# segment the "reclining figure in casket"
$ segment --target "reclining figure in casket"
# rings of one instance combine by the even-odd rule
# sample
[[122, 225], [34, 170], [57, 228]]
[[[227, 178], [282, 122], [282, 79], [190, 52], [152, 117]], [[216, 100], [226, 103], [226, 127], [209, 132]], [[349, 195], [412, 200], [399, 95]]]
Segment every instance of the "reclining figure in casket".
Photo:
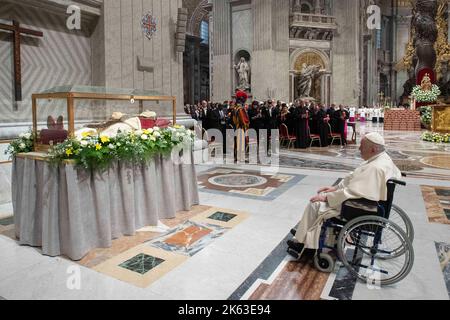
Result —
[[119, 112], [114, 112], [110, 120], [103, 123], [95, 124], [91, 124], [75, 132], [75, 137], [81, 139], [83, 133], [89, 132], [93, 134], [100, 134], [104, 136], [115, 137], [120, 132], [124, 133], [154, 128], [154, 127], [167, 128], [172, 123], [168, 120], [164, 119], [157, 119], [156, 112], [146, 111], [138, 116], [129, 116]]

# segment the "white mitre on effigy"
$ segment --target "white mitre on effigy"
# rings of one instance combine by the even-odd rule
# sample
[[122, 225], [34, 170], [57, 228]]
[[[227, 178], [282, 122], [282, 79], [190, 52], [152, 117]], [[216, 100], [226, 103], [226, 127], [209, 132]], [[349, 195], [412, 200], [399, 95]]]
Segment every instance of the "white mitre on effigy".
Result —
[[373, 132], [368, 134], [367, 135], [366, 133], [365, 138], [373, 143], [381, 146], [385, 146], [385, 141], [383, 137], [378, 133], [377, 132]]

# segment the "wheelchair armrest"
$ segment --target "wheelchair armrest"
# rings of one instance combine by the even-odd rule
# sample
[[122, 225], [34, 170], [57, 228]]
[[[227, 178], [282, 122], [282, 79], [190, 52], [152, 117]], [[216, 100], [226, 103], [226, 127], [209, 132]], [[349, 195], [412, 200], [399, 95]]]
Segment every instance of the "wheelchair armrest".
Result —
[[406, 182], [395, 179], [390, 179], [388, 182], [403, 186], [406, 186]]

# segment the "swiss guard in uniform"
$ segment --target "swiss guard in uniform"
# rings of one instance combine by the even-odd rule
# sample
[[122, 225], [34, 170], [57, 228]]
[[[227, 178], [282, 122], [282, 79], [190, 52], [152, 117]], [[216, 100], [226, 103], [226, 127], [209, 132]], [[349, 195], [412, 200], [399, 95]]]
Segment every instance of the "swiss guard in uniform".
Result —
[[247, 92], [242, 91], [236, 91], [236, 105], [233, 116], [233, 122], [237, 135], [236, 139], [235, 150], [236, 159], [240, 161], [245, 161], [246, 145], [246, 137], [250, 124], [250, 120], [244, 106], [248, 98]]

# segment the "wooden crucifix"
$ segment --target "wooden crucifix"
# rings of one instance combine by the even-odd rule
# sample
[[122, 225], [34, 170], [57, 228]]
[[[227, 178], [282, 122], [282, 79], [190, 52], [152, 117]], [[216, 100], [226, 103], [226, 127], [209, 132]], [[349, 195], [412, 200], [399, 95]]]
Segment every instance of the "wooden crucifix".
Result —
[[15, 92], [15, 98], [16, 102], [22, 101], [22, 89], [21, 68], [20, 37], [22, 34], [26, 35], [30, 35], [39, 37], [43, 37], [43, 33], [39, 31], [32, 30], [23, 28], [21, 28], [19, 22], [13, 20], [12, 25], [0, 24], [0, 30], [10, 31], [13, 33], [14, 57], [14, 70]]

